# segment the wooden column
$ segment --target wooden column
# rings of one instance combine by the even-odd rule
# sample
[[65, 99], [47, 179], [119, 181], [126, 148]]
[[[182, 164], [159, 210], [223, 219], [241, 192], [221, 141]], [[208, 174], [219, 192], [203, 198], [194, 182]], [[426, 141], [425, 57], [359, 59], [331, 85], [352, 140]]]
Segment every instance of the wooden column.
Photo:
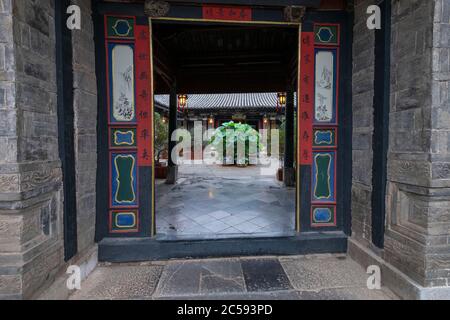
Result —
[[286, 101], [286, 107], [285, 114], [286, 118], [285, 135], [285, 144], [284, 167], [284, 182], [285, 186], [290, 187], [295, 187], [294, 153], [294, 138], [295, 134], [294, 129], [294, 109], [295, 99], [293, 90], [290, 87], [287, 92]]
[[177, 93], [176, 86], [174, 86], [170, 94], [169, 105], [169, 139], [168, 162], [168, 173], [166, 183], [169, 184], [173, 184], [177, 183], [178, 169], [177, 165], [173, 162], [172, 155], [172, 151], [175, 147], [177, 143], [176, 141], [172, 141], [172, 136], [177, 128], [178, 99]]

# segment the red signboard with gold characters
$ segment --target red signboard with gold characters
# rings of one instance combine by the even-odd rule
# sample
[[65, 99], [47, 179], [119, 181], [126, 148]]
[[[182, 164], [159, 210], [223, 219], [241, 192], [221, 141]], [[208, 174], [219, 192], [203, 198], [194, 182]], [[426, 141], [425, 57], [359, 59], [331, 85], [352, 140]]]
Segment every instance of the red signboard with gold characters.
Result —
[[300, 165], [311, 165], [313, 160], [312, 152], [313, 130], [314, 96], [314, 33], [310, 32], [303, 32], [301, 35], [301, 44], [302, 48], [300, 73], [299, 77], [300, 81], [300, 87], [299, 122], [299, 126], [300, 130], [299, 135], [299, 149]]
[[153, 151], [152, 142], [152, 118], [151, 107], [152, 95], [151, 82], [150, 43], [149, 30], [148, 26], [142, 26], [138, 25], [136, 29], [136, 96], [137, 118], [138, 122], [137, 126], [138, 156], [138, 166], [152, 166]]
[[252, 21], [252, 9], [248, 7], [228, 6], [221, 6], [203, 5], [203, 19], [213, 20], [236, 21]]

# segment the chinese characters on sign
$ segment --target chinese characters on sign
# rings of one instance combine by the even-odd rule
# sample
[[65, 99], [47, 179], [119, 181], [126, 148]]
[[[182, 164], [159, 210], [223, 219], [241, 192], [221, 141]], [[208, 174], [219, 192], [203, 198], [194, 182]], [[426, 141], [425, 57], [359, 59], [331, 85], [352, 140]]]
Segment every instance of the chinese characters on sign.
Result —
[[137, 67], [136, 65], [137, 73], [136, 87], [137, 89], [137, 119], [138, 123], [137, 127], [138, 147], [138, 166], [152, 166], [152, 156], [153, 158], [152, 136], [151, 127], [152, 119], [150, 111], [152, 95], [151, 92], [151, 78], [149, 75], [151, 71], [150, 62], [150, 52], [149, 31], [147, 26], [137, 26], [136, 28], [137, 36], [136, 43]]
[[300, 81], [300, 92], [299, 127], [301, 131], [300, 135], [301, 139], [299, 145], [300, 165], [312, 165], [312, 149], [313, 127], [312, 123], [313, 121], [313, 111], [314, 81], [311, 76], [314, 74], [314, 43], [313, 45], [314, 34], [309, 32], [302, 32], [301, 39], [302, 48], [301, 52]]
[[225, 6], [227, 7], [219, 6], [203, 6], [203, 19], [215, 20], [238, 21], [252, 21], [252, 9], [247, 7], [233, 7]]

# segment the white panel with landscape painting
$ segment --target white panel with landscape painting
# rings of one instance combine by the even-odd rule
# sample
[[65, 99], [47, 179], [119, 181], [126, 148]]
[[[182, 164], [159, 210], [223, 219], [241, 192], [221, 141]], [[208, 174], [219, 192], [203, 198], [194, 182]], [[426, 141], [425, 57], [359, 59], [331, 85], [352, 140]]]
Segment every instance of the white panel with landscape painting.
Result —
[[334, 77], [334, 56], [332, 51], [316, 51], [316, 73], [315, 77], [316, 81], [315, 88], [315, 121], [318, 122], [328, 123], [333, 121], [333, 109], [334, 83], [333, 85]]
[[134, 58], [133, 60], [134, 53], [132, 47], [125, 45], [116, 45], [112, 51], [113, 93], [113, 116], [116, 121], [121, 122], [129, 122], [134, 120], [135, 116], [134, 82]]

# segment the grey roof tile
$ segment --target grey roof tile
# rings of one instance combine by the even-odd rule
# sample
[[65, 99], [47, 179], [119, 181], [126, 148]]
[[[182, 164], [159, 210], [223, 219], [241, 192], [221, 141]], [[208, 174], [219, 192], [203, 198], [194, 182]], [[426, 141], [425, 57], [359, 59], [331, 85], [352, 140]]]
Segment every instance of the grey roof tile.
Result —
[[[188, 109], [199, 110], [224, 109], [253, 109], [257, 108], [266, 109], [275, 109], [277, 106], [277, 93], [230, 93], [226, 94], [196, 94], [188, 95]], [[167, 108], [169, 104], [169, 95], [155, 95], [155, 103]]]

